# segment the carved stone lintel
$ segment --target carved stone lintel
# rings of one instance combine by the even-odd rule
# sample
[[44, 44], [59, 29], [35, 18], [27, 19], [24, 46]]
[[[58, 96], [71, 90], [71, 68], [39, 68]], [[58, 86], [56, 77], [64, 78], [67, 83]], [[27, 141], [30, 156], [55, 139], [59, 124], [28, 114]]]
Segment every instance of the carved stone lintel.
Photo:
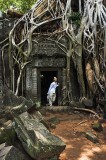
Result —
[[35, 67], [65, 67], [66, 65], [66, 61], [65, 57], [63, 58], [55, 58], [51, 57], [53, 58], [48, 58], [36, 59], [34, 60], [32, 65]]
[[49, 57], [53, 56], [58, 55], [64, 56], [66, 54], [63, 52], [64, 51], [60, 49], [58, 45], [54, 42], [49, 40], [43, 40], [39, 41], [39, 39], [37, 44], [33, 39], [33, 45], [32, 49], [33, 47], [31, 55], [45, 55]]

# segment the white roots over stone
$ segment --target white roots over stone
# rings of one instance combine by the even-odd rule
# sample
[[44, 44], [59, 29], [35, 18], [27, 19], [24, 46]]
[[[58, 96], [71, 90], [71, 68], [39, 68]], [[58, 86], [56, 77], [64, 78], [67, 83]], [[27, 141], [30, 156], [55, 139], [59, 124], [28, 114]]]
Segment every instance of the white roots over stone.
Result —
[[[66, 97], [70, 102], [73, 98], [71, 95], [71, 90], [70, 67], [70, 60], [72, 59], [74, 63], [75, 67], [77, 71], [77, 78], [79, 83], [80, 89], [80, 97], [91, 96], [96, 94], [94, 93], [98, 93], [99, 97], [103, 97], [105, 93], [106, 83], [106, 8], [103, 4], [103, 0], [79, 0], [79, 4], [76, 0], [38, 0], [32, 8], [22, 17], [17, 21], [15, 23], [9, 35], [9, 64], [11, 75], [11, 87], [17, 96], [19, 90], [19, 86], [22, 75], [26, 65], [30, 63], [29, 58], [31, 53], [32, 47], [32, 43], [38, 44], [37, 39], [38, 34], [47, 34], [48, 39], [53, 40], [64, 52], [67, 58], [66, 74], [67, 76], [66, 93]], [[16, 64], [19, 70], [19, 75], [17, 81], [17, 86], [14, 90], [14, 82], [13, 78], [14, 74], [14, 67]], [[61, 41], [62, 37], [67, 38], [68, 42], [67, 46]], [[72, 3], [78, 4], [78, 8], [75, 12]], [[48, 28], [52, 25], [52, 29]], [[58, 22], [57, 27], [55, 24]], [[33, 41], [33, 36], [35, 37]]]

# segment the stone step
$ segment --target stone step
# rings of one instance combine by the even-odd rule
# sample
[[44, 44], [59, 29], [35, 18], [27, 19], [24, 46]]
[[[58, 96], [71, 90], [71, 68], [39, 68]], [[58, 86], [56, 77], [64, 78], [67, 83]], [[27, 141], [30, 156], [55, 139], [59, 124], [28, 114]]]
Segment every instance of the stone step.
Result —
[[96, 134], [95, 136], [91, 131], [87, 131], [85, 134], [85, 137], [94, 143], [99, 143], [99, 141], [97, 137], [96, 138]]

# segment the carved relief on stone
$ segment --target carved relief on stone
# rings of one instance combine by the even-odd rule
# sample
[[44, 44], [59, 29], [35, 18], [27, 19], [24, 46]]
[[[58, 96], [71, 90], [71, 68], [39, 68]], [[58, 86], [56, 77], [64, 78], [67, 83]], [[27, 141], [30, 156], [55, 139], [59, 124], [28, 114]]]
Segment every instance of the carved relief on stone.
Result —
[[49, 56], [60, 55], [64, 55], [64, 53], [58, 46], [55, 42], [48, 40], [39, 40], [38, 42], [35, 40], [33, 40], [32, 45], [32, 51], [31, 55], [42, 55], [47, 56], [51, 57]]
[[43, 57], [42, 59], [37, 59], [33, 60], [32, 66], [41, 67], [65, 67], [66, 63], [66, 61], [65, 57], [61, 58], [56, 58], [50, 57], [52, 58], [47, 58]]

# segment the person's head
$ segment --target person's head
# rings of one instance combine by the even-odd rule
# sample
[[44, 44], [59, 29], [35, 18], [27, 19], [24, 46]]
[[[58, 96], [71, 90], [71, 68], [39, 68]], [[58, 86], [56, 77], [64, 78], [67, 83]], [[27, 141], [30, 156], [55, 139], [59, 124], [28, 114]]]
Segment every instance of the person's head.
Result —
[[57, 82], [57, 77], [54, 77], [53, 80], [55, 82]]

